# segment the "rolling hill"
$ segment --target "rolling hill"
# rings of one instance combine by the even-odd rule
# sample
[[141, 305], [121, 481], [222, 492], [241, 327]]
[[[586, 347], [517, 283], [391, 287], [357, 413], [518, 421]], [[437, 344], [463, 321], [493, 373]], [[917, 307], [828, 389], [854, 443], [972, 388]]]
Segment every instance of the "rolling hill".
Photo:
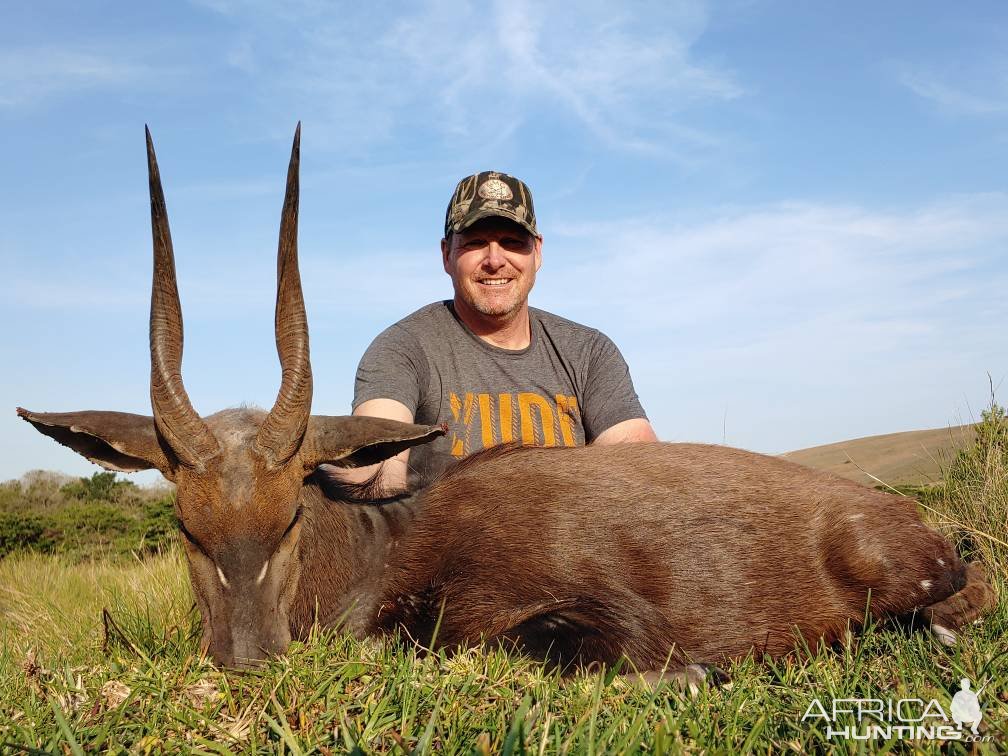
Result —
[[780, 457], [817, 469], [824, 470], [869, 486], [880, 485], [872, 476], [890, 485], [920, 485], [941, 481], [941, 469], [949, 464], [957, 449], [972, 442], [975, 435], [972, 424], [938, 429], [894, 433], [854, 439], [785, 453]]

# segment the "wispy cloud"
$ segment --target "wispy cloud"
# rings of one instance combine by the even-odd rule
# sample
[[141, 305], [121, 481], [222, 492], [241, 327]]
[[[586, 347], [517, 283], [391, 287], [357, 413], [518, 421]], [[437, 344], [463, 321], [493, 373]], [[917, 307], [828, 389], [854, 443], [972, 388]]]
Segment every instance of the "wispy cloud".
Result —
[[717, 140], [690, 124], [686, 114], [693, 105], [737, 98], [743, 91], [731, 72], [697, 58], [693, 47], [707, 25], [705, 3], [660, 3], [630, 11], [608, 2], [579, 3], [576, 12], [564, 5], [523, 2], [455, 3], [427, 2], [396, 17], [347, 9], [336, 22], [314, 2], [256, 6], [256, 13], [247, 13], [250, 4], [215, 1], [200, 4], [229, 17], [237, 27], [234, 40], [224, 54], [228, 64], [243, 71], [259, 71], [270, 81], [268, 95], [288, 105], [293, 97], [318, 120], [324, 118], [333, 143], [371, 141], [437, 134], [445, 139], [486, 146], [542, 119], [565, 119], [611, 148], [685, 157], [689, 150], [708, 148]]
[[741, 317], [733, 332], [741, 335], [764, 329], [769, 322], [806, 321], [818, 313], [878, 321], [897, 314], [943, 306], [937, 298], [961, 292], [964, 280], [973, 288], [991, 285], [984, 271], [999, 260], [1008, 241], [1008, 196], [997, 194], [956, 198], [902, 212], [884, 212], [853, 206], [807, 203], [783, 203], [759, 208], [726, 210], [698, 224], [636, 218], [607, 223], [573, 223], [556, 229], [551, 240], [556, 251], [547, 250], [577, 284], [565, 295], [587, 310], [603, 297], [645, 326], [660, 328]]
[[[430, 5], [423, 13], [397, 21], [385, 39], [387, 47], [400, 51], [411, 63], [412, 76], [439, 92], [450, 125], [462, 133], [492, 134], [494, 126], [517, 112], [531, 119], [555, 109], [566, 113], [611, 147], [660, 151], [670, 137], [681, 143], [688, 135], [677, 115], [698, 101], [730, 99], [741, 93], [731, 74], [697, 62], [690, 50], [707, 22], [701, 3], [657, 4], [648, 14], [635, 14], [609, 3], [580, 4], [576, 13], [563, 6], [524, 2], [496, 2], [487, 10], [471, 7], [461, 13], [443, 4]], [[634, 19], [644, 15], [650, 19], [650, 29], [641, 28]]]
[[[1008, 285], [1001, 260], [1008, 243], [1008, 194], [958, 196], [907, 210], [880, 211], [859, 206], [806, 202], [723, 208], [696, 220], [668, 217], [627, 217], [601, 222], [585, 219], [557, 220], [547, 234], [544, 265], [534, 297], [543, 305], [591, 322], [597, 318], [599, 302], [607, 303], [608, 317], [644, 334], [671, 329], [707, 329], [721, 345], [760, 343], [784, 328], [805, 327], [817, 321], [877, 324], [888, 322], [924, 331], [936, 324], [948, 328], [959, 311], [966, 318], [999, 297], [982, 295]], [[441, 271], [436, 248], [357, 248], [355, 255], [335, 256], [318, 252], [327, 249], [325, 239], [302, 238], [302, 267], [312, 309], [359, 313], [378, 318], [391, 311], [425, 303], [450, 293], [448, 278]], [[147, 265], [111, 274], [75, 266], [50, 273], [43, 282], [24, 271], [8, 270], [6, 298], [22, 307], [119, 307], [147, 297]], [[272, 306], [268, 295], [260, 302], [249, 302], [249, 291], [269, 292], [273, 274], [271, 254], [264, 254], [235, 267], [235, 259], [196, 247], [185, 252], [190, 264], [180, 270], [182, 294], [197, 308], [228, 303], [258, 310]], [[192, 259], [203, 260], [193, 271]]]
[[933, 103], [943, 111], [955, 115], [980, 116], [1008, 114], [1008, 58], [1002, 58], [981, 66], [976, 66], [968, 70], [961, 66], [941, 71], [921, 67], [900, 69], [899, 81], [919, 96]]
[[123, 53], [114, 53], [106, 49], [76, 48], [64, 48], [49, 46], [39, 46], [7, 49], [0, 52], [0, 108], [10, 108], [33, 104], [55, 95], [101, 88], [111, 88], [134, 84], [149, 77], [156, 72], [154, 68]]
[[1001, 262], [1008, 243], [1008, 194], [962, 196], [899, 211], [807, 202], [729, 209], [697, 222], [641, 218], [602, 223], [572, 223], [549, 236], [534, 301], [609, 332], [628, 356], [638, 388], [660, 432], [675, 438], [721, 441], [721, 407], [732, 407], [732, 444], [777, 451], [872, 433], [941, 425], [959, 396], [956, 387], [983, 382], [986, 371], [1006, 371], [1004, 322], [1008, 322], [1008, 273]]

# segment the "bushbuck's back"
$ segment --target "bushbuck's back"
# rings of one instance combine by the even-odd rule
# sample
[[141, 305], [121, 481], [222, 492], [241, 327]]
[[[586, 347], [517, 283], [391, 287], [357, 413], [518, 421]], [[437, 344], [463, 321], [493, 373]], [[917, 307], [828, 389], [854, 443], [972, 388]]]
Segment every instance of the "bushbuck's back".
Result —
[[908, 613], [945, 599], [965, 584], [965, 569], [946, 540], [921, 522], [913, 502], [775, 458], [725, 447], [688, 444], [630, 444], [569, 449], [518, 449], [473, 459], [422, 493], [415, 522], [385, 580], [385, 629], [401, 622], [415, 632], [432, 631], [445, 602], [437, 637], [445, 645], [471, 643], [481, 635], [503, 635], [535, 616], [541, 619], [524, 629], [523, 645], [556, 645], [562, 627], [574, 632], [573, 648], [597, 626], [605, 631], [595, 651], [613, 659], [625, 654], [642, 670], [661, 666], [673, 646], [686, 658], [705, 661], [756, 652], [776, 655], [793, 649], [799, 635], [813, 646], [821, 636], [829, 640], [862, 621], [868, 608], [876, 616]]

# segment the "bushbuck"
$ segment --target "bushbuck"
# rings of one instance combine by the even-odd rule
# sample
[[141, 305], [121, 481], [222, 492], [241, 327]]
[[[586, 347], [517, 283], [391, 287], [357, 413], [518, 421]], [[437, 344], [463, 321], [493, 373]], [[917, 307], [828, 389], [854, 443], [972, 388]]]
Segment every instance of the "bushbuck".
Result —
[[243, 666], [284, 651], [292, 638], [304, 638], [313, 624], [340, 624], [359, 637], [402, 630], [418, 643], [455, 648], [483, 642], [505, 643], [567, 670], [622, 661], [654, 681], [665, 676], [696, 683], [713, 664], [744, 655], [781, 655], [801, 645], [833, 641], [866, 617], [911, 617], [953, 643], [956, 630], [996, 601], [980, 565], [963, 563], [947, 540], [921, 521], [914, 502], [768, 456], [720, 446], [658, 443], [568, 448], [497, 448], [475, 455], [418, 489], [374, 497], [335, 480], [319, 465], [371, 465], [443, 433], [445, 429], [377, 419], [312, 415], [308, 330], [297, 259], [300, 123], [292, 147], [280, 227], [275, 332], [283, 379], [272, 410], [228, 409], [203, 418], [192, 408], [181, 378], [183, 331], [173, 252], [161, 181], [149, 129], [147, 142], [154, 259], [150, 322], [152, 417], [118, 412], [17, 413], [37, 429], [110, 471], [157, 469], [177, 485], [176, 511], [202, 625], [204, 646], [221, 665]]

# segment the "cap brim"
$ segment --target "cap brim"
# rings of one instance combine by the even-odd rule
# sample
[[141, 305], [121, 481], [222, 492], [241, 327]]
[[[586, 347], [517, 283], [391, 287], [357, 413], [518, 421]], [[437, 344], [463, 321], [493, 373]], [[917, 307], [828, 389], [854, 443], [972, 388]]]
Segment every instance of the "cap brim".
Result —
[[457, 226], [452, 228], [452, 231], [457, 232], [462, 231], [471, 226], [478, 221], [488, 217], [500, 217], [511, 221], [521, 226], [527, 230], [535, 237], [539, 238], [540, 234], [531, 224], [513, 214], [507, 212], [503, 210], [490, 208], [484, 208], [479, 210], [471, 215], [465, 217]]

